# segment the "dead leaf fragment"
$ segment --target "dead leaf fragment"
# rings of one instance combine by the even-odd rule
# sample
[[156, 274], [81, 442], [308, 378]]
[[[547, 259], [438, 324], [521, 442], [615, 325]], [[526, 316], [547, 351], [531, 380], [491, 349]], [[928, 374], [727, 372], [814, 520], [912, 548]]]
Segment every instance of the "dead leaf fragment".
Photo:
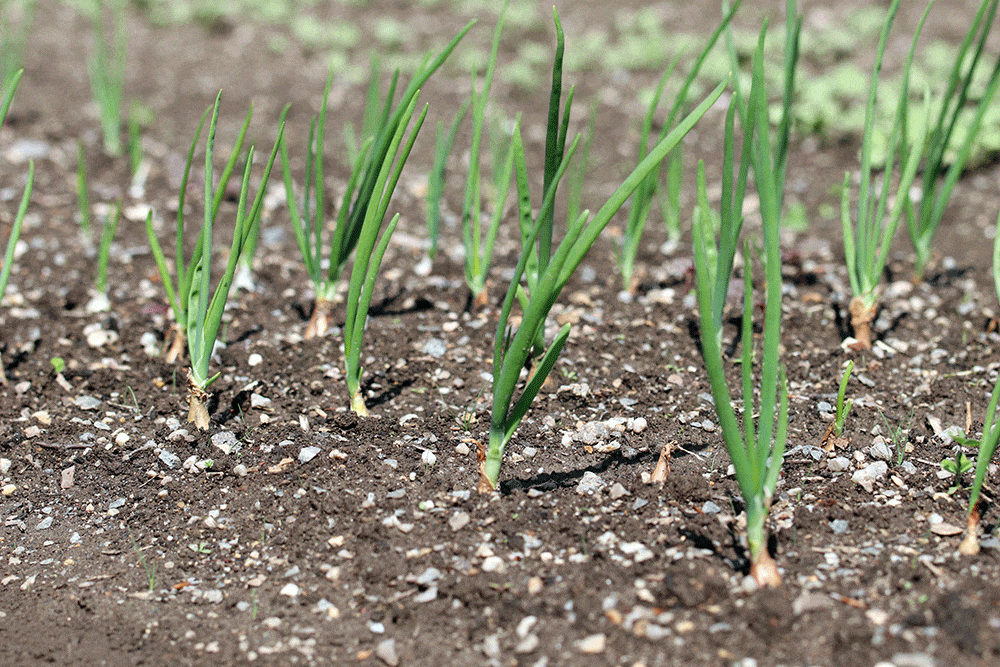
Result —
[[294, 463], [294, 459], [286, 457], [281, 460], [278, 464], [268, 467], [266, 471], [270, 474], [279, 474], [287, 471]]

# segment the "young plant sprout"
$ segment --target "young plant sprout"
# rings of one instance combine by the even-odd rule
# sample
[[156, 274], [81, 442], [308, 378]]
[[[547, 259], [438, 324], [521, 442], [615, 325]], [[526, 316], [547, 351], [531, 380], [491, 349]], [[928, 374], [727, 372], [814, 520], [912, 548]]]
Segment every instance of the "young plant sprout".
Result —
[[428, 180], [427, 200], [426, 201], [427, 229], [429, 241], [428, 256], [432, 261], [436, 256], [440, 238], [440, 226], [442, 215], [441, 202], [444, 196], [446, 180], [447, 163], [450, 156], [462, 121], [469, 108], [471, 100], [466, 100], [460, 107], [447, 133], [443, 121], [439, 121], [437, 126], [435, 156], [433, 165]]
[[[94, 51], [87, 63], [93, 97], [99, 109], [101, 120], [104, 150], [111, 156], [121, 155], [123, 150], [121, 138], [124, 87], [127, 51], [126, 3], [122, 0], [92, 0], [91, 15], [94, 39]], [[106, 27], [105, 2], [110, 8], [110, 34]]]
[[477, 91], [474, 80], [471, 98], [472, 120], [472, 134], [469, 164], [462, 215], [462, 232], [465, 251], [465, 277], [475, 306], [480, 308], [488, 304], [487, 279], [494, 244], [504, 212], [509, 191], [513, 166], [513, 151], [509, 150], [502, 166], [493, 174], [496, 193], [494, 197], [492, 217], [484, 240], [482, 233], [480, 218], [481, 202], [480, 163], [481, 147], [486, 121], [486, 108], [492, 83], [507, 6], [505, 2], [495, 29], [490, 53], [481, 89]]
[[[554, 171], [538, 214], [527, 236], [522, 239], [521, 253], [501, 309], [494, 341], [493, 374], [493, 401], [488, 448], [481, 452], [479, 491], [486, 492], [497, 489], [504, 452], [511, 438], [555, 363], [569, 335], [570, 325], [564, 325], [556, 335], [515, 402], [514, 398], [521, 372], [531, 357], [533, 349], [544, 328], [548, 314], [566, 284], [603, 230], [632, 193], [661, 162], [721, 95], [728, 82], [724, 81], [700, 104], [678, 123], [675, 128], [659, 141], [593, 217], [586, 210], [568, 223], [565, 235], [531, 289], [529, 297], [522, 301], [523, 318], [516, 331], [509, 330], [508, 323], [515, 298], [522, 289], [520, 283], [525, 274], [529, 259], [535, 256], [535, 245], [553, 206], [557, 182], [565, 172], [579, 139], [573, 142]], [[527, 185], [525, 160], [519, 127], [515, 127], [513, 139], [522, 230], [531, 219], [532, 207]]]
[[838, 438], [842, 435], [846, 420], [852, 406], [852, 400], [845, 401], [845, 396], [848, 382], [854, 367], [853, 361], [849, 360], [847, 364], [839, 386], [837, 398], [835, 418], [833, 425], [833, 429], [835, 434]]
[[[943, 217], [953, 189], [968, 161], [986, 115], [992, 104], [1000, 84], [1000, 55], [996, 60], [983, 90], [979, 95], [974, 89], [974, 78], [998, 9], [998, 0], [983, 0], [956, 55], [946, 89], [940, 101], [940, 106], [930, 122], [932, 127], [925, 148], [918, 145], [917, 153], [924, 152], [922, 177], [920, 183], [921, 196], [917, 205], [907, 198], [906, 215], [910, 237], [916, 253], [915, 268], [917, 278], [922, 279], [931, 257], [932, 241], [937, 228]], [[973, 113], [972, 122], [962, 125], [959, 121], [961, 115]], [[966, 134], [960, 140], [956, 135], [961, 126]], [[950, 165], [946, 162], [954, 152]]]
[[[861, 179], [856, 211], [853, 220], [850, 211], [850, 173], [845, 174], [842, 191], [841, 210], [845, 256], [853, 297], [849, 306], [852, 326], [858, 347], [868, 350], [872, 344], [872, 324], [876, 315], [879, 296], [878, 287], [888, 256], [889, 249], [922, 157], [922, 149], [906, 150], [906, 122], [910, 74], [916, 44], [927, 15], [926, 9], [920, 20], [905, 64], [894, 124], [888, 144], [888, 153], [881, 182], [876, 185], [872, 161], [874, 149], [874, 123], [879, 77], [889, 32], [900, 1], [894, 0], [881, 32], [867, 101], [861, 157]], [[895, 200], [888, 212], [896, 151], [901, 155], [901, 172], [895, 192]], [[922, 136], [927, 134], [926, 124]]]
[[[376, 182], [384, 164], [394, 160], [389, 148], [403, 117], [420, 88], [443, 63], [472, 26], [472, 21], [432, 60], [428, 56], [407, 85], [394, 111], [392, 106], [399, 75], [397, 71], [382, 103], [373, 105], [375, 109], [381, 106], [371, 130], [357, 150], [347, 188], [341, 201], [332, 235], [327, 246], [323, 232], [326, 221], [326, 194], [324, 180], [324, 148], [327, 101], [333, 78], [332, 71], [325, 90], [319, 115], [311, 124], [307, 149], [305, 191], [301, 206], [297, 203], [285, 141], [280, 142], [282, 167], [290, 216], [300, 252], [315, 293], [315, 303], [312, 315], [304, 333], [306, 339], [326, 334], [337, 287], [343, 269], [359, 241], [369, 208], [373, 203]], [[375, 97], [377, 101], [377, 81], [373, 81]], [[324, 252], [328, 266], [324, 268]]]
[[213, 227], [246, 133], [252, 111], [248, 112], [232, 154], [223, 171], [217, 189], [214, 182], [214, 146], [221, 96], [221, 91], [212, 106], [208, 137], [206, 144], [204, 214], [202, 227], [189, 263], [184, 263], [184, 201], [188, 178], [196, 146], [209, 111], [203, 115], [190, 150], [182, 179], [177, 218], [176, 282], [170, 275], [164, 254], [153, 229], [151, 211], [146, 220], [147, 234], [170, 303], [174, 311], [176, 332], [169, 358], [174, 359], [180, 354], [175, 348], [186, 339], [190, 355], [188, 420], [203, 430], [208, 428], [207, 389], [220, 375], [209, 375], [209, 365], [238, 261], [249, 244], [249, 239], [258, 234], [264, 193], [283, 133], [286, 108], [281, 117], [277, 138], [264, 172], [256, 197], [249, 206], [247, 201], [254, 150], [250, 147], [242, 179], [232, 245], [226, 269], [214, 292], [210, 293]]
[[119, 201], [115, 206], [113, 213], [105, 217], [102, 228], [102, 232], [98, 250], [98, 269], [95, 279], [95, 287], [101, 294], [106, 294], [107, 290], [107, 270], [109, 261], [111, 242], [112, 244], [120, 220], [121, 212], [121, 202]]
[[[617, 244], [617, 262], [625, 289], [634, 292], [637, 286], [635, 282], [635, 261], [651, 207], [662, 179], [663, 164], [658, 169], [649, 175], [632, 196], [627, 221], [622, 235]], [[660, 134], [660, 138], [673, 127], [679, 113], [687, 102], [690, 88], [701, 70], [703, 64], [723, 31], [727, 29], [742, 0], [738, 0], [726, 13], [722, 21], [712, 34], [691, 68], [671, 106]], [[646, 112], [641, 131], [638, 158], [640, 162], [645, 156], [650, 139], [655, 112], [659, 106], [665, 86], [680, 56], [674, 60], [661, 78]], [[683, 164], [683, 145], [679, 145], [671, 154], [666, 163], [668, 170], [666, 195], [660, 198], [661, 206], [679, 206], [681, 180], [677, 179]], [[676, 211], [663, 213], [667, 220], [680, 213]]]
[[[723, 195], [718, 241], [707, 211], [695, 217], [693, 235], [702, 352], [721, 429], [745, 504], [751, 574], [760, 585], [777, 586], [781, 581], [776, 564], [768, 552], [765, 523], [782, 464], [788, 421], [787, 383], [779, 357], [781, 326], [781, 253], [779, 241], [780, 209], [778, 177], [771, 147], [763, 66], [765, 28], [761, 31], [754, 59], [750, 93], [743, 121], [744, 145], [734, 193], [734, 117], [738, 99], [734, 96], [726, 116], [724, 142]], [[759, 390], [755, 392], [753, 373], [754, 361], [753, 304], [749, 241], [744, 252], [744, 296], [741, 333], [742, 361], [743, 426], [738, 423], [725, 375], [722, 346], [722, 315], [733, 265], [733, 257], [742, 223], [742, 201], [749, 163], [753, 164], [762, 220], [766, 292]], [[703, 165], [698, 173], [699, 208], [708, 208]]]
[[378, 235], [394, 190], [427, 113], [426, 105], [418, 118], [407, 142], [400, 153], [400, 144], [415, 110], [416, 100], [415, 94], [404, 111], [380, 168], [374, 185], [372, 205], [368, 206], [360, 231], [355, 259], [350, 278], [344, 333], [345, 370], [352, 411], [361, 416], [369, 416], [361, 389], [360, 380], [362, 369], [360, 365], [360, 355], [364, 329], [378, 271], [389, 241], [401, 216], [396, 214], [379, 238]]
[[[980, 549], [978, 534], [980, 515], [978, 506], [982, 488], [988, 468], [1000, 440], [1000, 420], [997, 413], [997, 405], [1000, 400], [1000, 378], [997, 378], [984, 421], [983, 434], [979, 441], [962, 438], [956, 439], [959, 444], [978, 447], [978, 452], [972, 489], [970, 496], [966, 534], [958, 549], [962, 554], [972, 555], [978, 553]], [[1000, 237], [996, 237], [994, 245], [993, 270], [995, 286], [998, 298], [1000, 301]], [[998, 215], [997, 228], [1000, 232], [1000, 215]]]
[[[3, 297], [13, 266], [15, 248], [20, 236], [21, 230], [33, 188], [34, 172], [33, 160], [30, 164], [25, 188], [11, 228], [5, 250], [2, 268], [0, 268], [0, 301]], [[0, 105], [0, 127], [4, 123], [8, 110], [13, 98], [23, 70], [15, 73]], [[0, 361], [0, 384], [6, 384], [5, 366]]]

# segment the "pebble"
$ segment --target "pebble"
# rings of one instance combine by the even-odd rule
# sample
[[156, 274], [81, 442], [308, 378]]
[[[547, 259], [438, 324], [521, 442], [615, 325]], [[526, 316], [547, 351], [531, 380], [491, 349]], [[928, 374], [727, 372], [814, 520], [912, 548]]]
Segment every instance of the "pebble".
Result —
[[421, 455], [421, 459], [423, 464], [428, 467], [434, 466], [436, 464], [437, 460], [435, 453], [429, 450], [424, 450]]
[[37, 531], [45, 530], [51, 527], [53, 523], [53, 517], [47, 516], [38, 523], [35, 528]]
[[254, 367], [259, 365], [263, 362], [263, 358], [259, 353], [254, 353], [248, 356], [248, 366]]
[[212, 436], [211, 441], [213, 446], [220, 450], [223, 454], [228, 455], [233, 452], [239, 451], [239, 444], [235, 434], [229, 431], [222, 431]]
[[576, 488], [576, 492], [581, 495], [590, 495], [598, 491], [606, 485], [605, 481], [598, 475], [590, 471], [586, 471], [578, 484]]
[[851, 468], [851, 461], [847, 457], [839, 456], [828, 461], [827, 468], [832, 472], [843, 472]]
[[312, 460], [322, 452], [321, 448], [313, 446], [308, 446], [301, 449], [298, 456], [300, 463], [305, 464]]
[[435, 600], [438, 596], [438, 587], [433, 586], [413, 597], [413, 601], [418, 604], [427, 603]]
[[424, 586], [428, 585], [438, 580], [441, 576], [441, 571], [434, 567], [428, 567], [422, 574], [417, 577], [416, 582], [418, 584]]
[[875, 481], [884, 477], [888, 471], [888, 465], [883, 461], [876, 461], [855, 472], [852, 478], [852, 482], [858, 484], [868, 492], [872, 492]]
[[437, 338], [431, 338], [425, 343], [421, 349], [421, 352], [435, 358], [439, 358], [447, 352], [447, 346], [444, 340]]
[[387, 639], [376, 645], [375, 653], [378, 658], [391, 667], [398, 667], [400, 660], [397, 651], [394, 639]]
[[460, 511], [456, 511], [449, 520], [449, 527], [454, 531], [460, 530], [471, 522], [471, 517], [468, 512]]
[[873, 443], [869, 449], [869, 454], [874, 458], [880, 460], [887, 461], [892, 458], [892, 452], [882, 436], [879, 436], [874, 439]]
[[526, 654], [531, 653], [536, 650], [540, 643], [538, 636], [534, 634], [530, 634], [519, 642], [514, 649], [516, 654]]
[[611, 500], [616, 500], [628, 494], [628, 492], [622, 484], [616, 482], [611, 488], [609, 493]]
[[703, 505], [701, 509], [702, 513], [710, 515], [718, 513], [722, 510], [717, 504], [712, 501], [706, 501]]
[[101, 401], [98, 399], [88, 395], [82, 395], [72, 400], [75, 406], [82, 410], [95, 410], [101, 405]]
[[485, 572], [495, 572], [502, 575], [506, 570], [506, 565], [502, 558], [496, 555], [485, 558], [480, 568]]
[[831, 530], [836, 534], [843, 534], [847, 532], [848, 528], [848, 521], [841, 519], [836, 519], [830, 522]]
[[300, 592], [299, 586], [293, 583], [288, 583], [280, 589], [279, 594], [285, 596], [294, 598], [298, 596]]
[[606, 635], [602, 633], [589, 635], [589, 636], [577, 642], [576, 646], [579, 652], [586, 654], [596, 654], [604, 652], [606, 647]]

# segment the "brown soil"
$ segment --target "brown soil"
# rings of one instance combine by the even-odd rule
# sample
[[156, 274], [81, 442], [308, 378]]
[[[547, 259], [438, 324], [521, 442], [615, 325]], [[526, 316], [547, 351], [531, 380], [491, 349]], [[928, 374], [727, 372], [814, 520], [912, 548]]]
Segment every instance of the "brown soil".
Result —
[[[553, 321], [576, 323], [562, 358], [509, 448], [500, 493], [477, 495], [476, 450], [486, 431], [495, 307], [469, 312], [455, 226], [447, 227], [430, 275], [416, 269], [424, 256], [422, 185], [434, 148], [427, 128], [394, 200], [404, 219], [383, 266], [363, 353], [369, 420], [348, 412], [338, 332], [303, 341], [312, 297], [282, 203], [269, 209], [254, 270], [255, 289], [234, 291], [217, 363], [209, 432], [185, 430], [185, 368], [147, 353], [165, 342], [169, 321], [138, 205], [152, 205], [165, 237], [172, 223], [178, 172], [198, 118], [221, 87], [225, 91], [219, 145], [230, 143], [249, 103], [256, 105], [251, 139], [269, 148], [280, 109], [290, 101], [289, 145], [298, 161], [328, 67], [320, 56], [295, 46], [276, 52], [263, 47], [281, 29], [238, 23], [156, 29], [134, 14], [127, 92], [154, 110], [155, 122], [145, 135], [151, 173], [142, 196], [129, 195], [127, 161], [100, 156], [84, 67], [89, 30], [74, 10], [42, 1], [24, 78], [3, 133], [0, 220], [8, 226], [28, 167], [11, 148], [26, 139], [42, 147], [30, 216], [0, 317], [7, 385], [0, 387], [0, 557], [0, 665], [214, 665], [227, 664], [578, 665], [992, 665], [1000, 654], [997, 513], [990, 501], [983, 506], [984, 550], [974, 558], [957, 556], [968, 494], [940, 475], [940, 461], [955, 454], [935, 427], [978, 430], [995, 377], [998, 335], [984, 329], [997, 310], [990, 269], [998, 170], [985, 166], [963, 178], [938, 238], [940, 256], [929, 281], [913, 286], [911, 252], [901, 235], [891, 262], [891, 282], [874, 323], [875, 348], [860, 354], [841, 349], [849, 315], [838, 219], [821, 215], [845, 169], [855, 169], [854, 146], [798, 142], [789, 169], [790, 199], [806, 204], [811, 227], [786, 239], [784, 346], [791, 392], [789, 448], [770, 522], [783, 588], [759, 591], [750, 582], [739, 530], [741, 503], [715, 419], [697, 345], [687, 242], [664, 256], [665, 232], [653, 221], [640, 255], [644, 276], [634, 298], [621, 294], [610, 237], [598, 242], [553, 312]], [[574, 126], [583, 129], [590, 100], [601, 100], [587, 201], [598, 204], [628, 169], [643, 111], [634, 96], [659, 73], [582, 74]], [[93, 201], [104, 204], [124, 196], [126, 215], [112, 250], [109, 312], [87, 312], [96, 262], [75, 221], [75, 150], [79, 137], [86, 143]], [[418, 53], [446, 42], [469, 18], [432, 4], [372, 3], [336, 9], [367, 31], [385, 14], [407, 22], [402, 52]], [[541, 155], [546, 93], [504, 85], [502, 67], [494, 97], [508, 115], [523, 111], [529, 154]], [[644, 4], [580, 2], [560, 7], [568, 40]], [[423, 93], [435, 120], [449, 119], [468, 87], [466, 73], [455, 67], [433, 78]], [[827, 451], [821, 444], [845, 359], [857, 365], [848, 392], [855, 402], [844, 436]], [[329, 134], [359, 117], [364, 84], [336, 79]], [[688, 150], [717, 168], [722, 110], [713, 110], [689, 138]], [[868, 490], [851, 481], [853, 473], [873, 463], [882, 438], [891, 450], [886, 472]], [[941, 2], [928, 31], [954, 38], [954, 19], [970, 2]], [[716, 2], [704, 2], [710, 21], [667, 3], [663, 19], [695, 30], [715, 21]], [[501, 286], [518, 250], [513, 232], [499, 241], [491, 281]], [[673, 449], [665, 484], [645, 483], [665, 445]], [[485, 48], [494, 19], [488, 16], [460, 49]], [[447, 208], [461, 208], [461, 161], [456, 157]], [[545, 19], [508, 37], [505, 59], [518, 38], [550, 31]], [[331, 169], [331, 186], [343, 186], [343, 164]], [[61, 378], [52, 371], [54, 356], [66, 360]], [[908, 11], [899, 35], [916, 21]]]

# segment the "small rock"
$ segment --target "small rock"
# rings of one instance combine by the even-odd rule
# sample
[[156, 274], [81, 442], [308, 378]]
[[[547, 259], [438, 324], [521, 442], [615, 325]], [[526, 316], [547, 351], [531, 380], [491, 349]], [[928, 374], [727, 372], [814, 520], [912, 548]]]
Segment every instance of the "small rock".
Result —
[[851, 468], [851, 461], [847, 457], [839, 456], [831, 459], [827, 462], [827, 468], [832, 472], [843, 472]]
[[930, 529], [932, 533], [942, 536], [951, 536], [961, 534], [964, 530], [957, 526], [942, 521], [941, 523], [933, 524]]
[[73, 400], [74, 405], [82, 410], [96, 410], [101, 404], [100, 400], [88, 395], [82, 395]]
[[431, 338], [425, 343], [421, 349], [421, 352], [435, 358], [439, 358], [447, 352], [447, 346], [444, 340], [437, 338]]
[[449, 520], [449, 527], [454, 531], [458, 531], [470, 523], [471, 517], [468, 512], [460, 511], [456, 511]]
[[706, 501], [703, 505], [701, 509], [702, 513], [710, 515], [719, 513], [721, 509], [717, 504], [712, 501]]
[[435, 600], [438, 596], [438, 589], [435, 585], [422, 592], [413, 597], [413, 601], [418, 604], [427, 603]]
[[432, 467], [436, 464], [437, 460], [435, 453], [429, 450], [425, 450], [422, 452], [421, 459], [423, 464], [428, 467]]
[[40, 531], [45, 530], [51, 527], [53, 523], [53, 516], [47, 516], [35, 526], [36, 531]]
[[498, 556], [490, 556], [485, 558], [480, 568], [485, 572], [495, 572], [502, 575], [506, 570], [506, 565], [502, 558]]
[[586, 471], [576, 487], [576, 492], [581, 495], [591, 495], [605, 486], [604, 480], [598, 475], [590, 471]]
[[628, 492], [622, 484], [616, 482], [611, 488], [609, 493], [611, 500], [616, 500], [628, 494]]
[[937, 663], [932, 656], [924, 653], [895, 653], [892, 658], [892, 664], [896, 667], [936, 667]]
[[263, 358], [260, 354], [256, 353], [252, 353], [248, 358], [248, 365], [252, 367], [258, 366], [263, 362]]
[[844, 534], [848, 529], [848, 521], [841, 519], [836, 519], [830, 522], [831, 530], [836, 534]]
[[67, 489], [72, 488], [74, 484], [75, 466], [70, 466], [62, 470], [61, 477], [61, 489]]
[[602, 633], [598, 633], [589, 636], [577, 642], [576, 645], [579, 652], [586, 654], [595, 654], [604, 653], [606, 646], [606, 635]]
[[858, 484], [868, 492], [871, 493], [873, 489], [875, 481], [884, 477], [888, 471], [888, 465], [883, 461], [876, 461], [861, 469], [854, 473], [852, 477], [852, 482]]
[[160, 449], [160, 461], [166, 466], [172, 470], [181, 464], [181, 458], [172, 452], [165, 449]]
[[239, 444], [235, 435], [229, 431], [223, 431], [212, 435], [211, 440], [213, 446], [220, 450], [223, 454], [228, 455], [239, 450]]
[[514, 650], [516, 654], [526, 654], [531, 653], [536, 650], [540, 643], [538, 636], [534, 634], [529, 634], [517, 644]]
[[300, 592], [300, 587], [293, 583], [288, 583], [280, 589], [279, 594], [285, 596], [294, 598], [298, 596]]
[[869, 453], [874, 459], [888, 461], [892, 458], [892, 452], [882, 436], [879, 436], [874, 439], [873, 443], [869, 449]]
[[304, 447], [300, 450], [298, 458], [300, 463], [304, 464], [314, 459], [317, 455], [321, 453], [321, 448], [313, 446], [307, 446], [309, 447]]
[[375, 653], [378, 658], [391, 667], [397, 667], [400, 662], [394, 639], [387, 639], [376, 645]]

